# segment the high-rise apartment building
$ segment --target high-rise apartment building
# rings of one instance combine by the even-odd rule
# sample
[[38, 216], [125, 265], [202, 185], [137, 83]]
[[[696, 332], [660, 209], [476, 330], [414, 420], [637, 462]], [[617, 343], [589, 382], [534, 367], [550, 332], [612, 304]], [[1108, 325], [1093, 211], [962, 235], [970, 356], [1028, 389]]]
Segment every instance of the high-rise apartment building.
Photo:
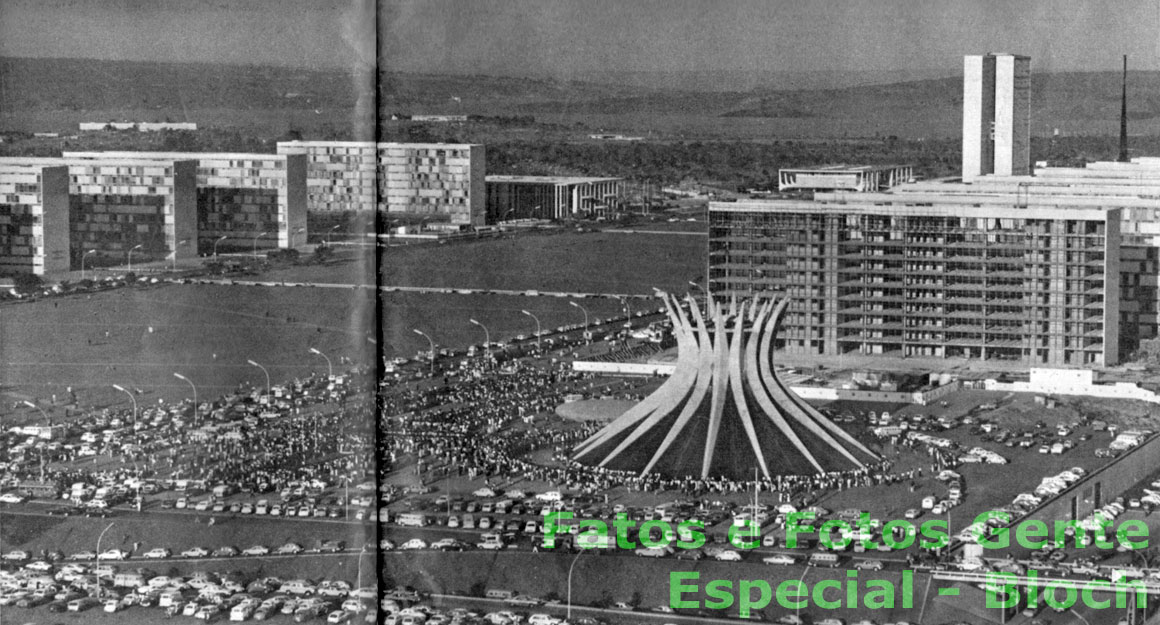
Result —
[[1009, 198], [965, 198], [939, 194], [834, 193], [815, 195], [815, 201], [746, 201], [710, 204], [709, 293], [716, 299], [766, 294], [788, 297], [791, 303], [783, 319], [780, 346], [795, 353], [838, 355], [847, 353], [1013, 360], [1031, 365], [1092, 366], [1113, 364], [1119, 361], [1119, 209], [1038, 199], [1018, 205]]
[[92, 253], [101, 258], [88, 258], [90, 265], [126, 262], [131, 251], [137, 261], [165, 259], [176, 253], [177, 258], [194, 257], [197, 232], [196, 213], [196, 161], [173, 159], [110, 159], [8, 157], [0, 159], [0, 166], [68, 167], [68, 230], [69, 267], [80, 268], [82, 258]]
[[66, 166], [2, 164], [0, 168], [0, 274], [29, 274], [42, 275], [67, 271], [69, 267], [69, 174]]
[[1030, 173], [1030, 57], [1000, 53], [994, 54], [965, 56], [964, 65], [962, 177], [968, 179], [987, 174], [1018, 175]]
[[65, 158], [85, 159], [99, 162], [112, 159], [196, 160], [197, 250], [203, 254], [210, 253], [219, 241], [219, 250], [295, 248], [305, 246], [307, 238], [307, 157], [300, 155], [285, 155], [245, 153], [120, 152], [64, 152]]
[[277, 143], [278, 154], [305, 154], [308, 159], [308, 203], [311, 210], [323, 211], [376, 209], [390, 213], [409, 214], [457, 224], [480, 226], [485, 223], [486, 206], [484, 146], [474, 144], [423, 144], [322, 141], [293, 141]]

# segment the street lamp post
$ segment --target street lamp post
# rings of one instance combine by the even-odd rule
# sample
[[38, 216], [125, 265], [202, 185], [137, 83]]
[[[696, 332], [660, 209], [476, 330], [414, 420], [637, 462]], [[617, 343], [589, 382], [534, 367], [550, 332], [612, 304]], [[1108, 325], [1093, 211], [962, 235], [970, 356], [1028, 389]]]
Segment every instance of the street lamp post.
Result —
[[536, 324], [537, 349], [539, 349], [541, 345], [541, 326], [540, 321], [536, 315], [525, 309], [520, 311], [521, 313], [534, 319]]
[[471, 323], [482, 328], [485, 334], [485, 339], [484, 346], [486, 350], [490, 345], [490, 337], [489, 332], [486, 326], [473, 318], [469, 319], [470, 324]]
[[617, 299], [619, 299], [623, 305], [625, 310], [626, 317], [631, 321], [631, 308], [627, 298], [624, 296], [617, 296]]
[[327, 232], [326, 237], [326, 246], [330, 248], [331, 242], [331, 236], [333, 232], [340, 228], [343, 224], [338, 224], [333, 227]]
[[218, 244], [222, 241], [226, 240], [228, 237], [228, 235], [223, 235], [215, 240], [213, 244], [213, 257], [216, 259], [218, 256]]
[[268, 372], [265, 367], [258, 363], [253, 360], [247, 360], [248, 364], [257, 367], [262, 370], [265, 375], [267, 384], [266, 383], [267, 390], [266, 394], [268, 398], [271, 396], [271, 386], [270, 377]]
[[[108, 530], [115, 525], [115, 522], [112, 522], [100, 533], [96, 542], [96, 552], [98, 559], [101, 553], [100, 548], [101, 541], [103, 537]], [[102, 595], [101, 591], [100, 580], [98, 577], [97, 582], [97, 590], [98, 598]]]
[[589, 326], [589, 320], [588, 311], [581, 305], [574, 301], [569, 301], [570, 305], [579, 309], [583, 312], [584, 318], [584, 329], [587, 330]]
[[132, 401], [133, 409], [133, 423], [136, 424], [138, 419], [138, 406], [135, 398], [132, 392], [121, 386], [113, 383], [112, 387], [117, 390], [126, 393]]
[[85, 260], [88, 255], [96, 252], [99, 250], [93, 249], [83, 253], [81, 257], [81, 281], [85, 280]]
[[172, 264], [171, 269], [176, 272], [177, 251], [177, 247], [178, 247], [184, 244], [188, 244], [188, 240], [182, 240], [177, 242], [172, 253]]
[[25, 405], [36, 409], [40, 411], [42, 415], [45, 419], [47, 425], [51, 426], [51, 419], [45, 411], [38, 405], [30, 401], [24, 400], [23, 403]]
[[325, 354], [319, 350], [315, 348], [310, 348], [309, 350], [310, 352], [323, 357], [326, 361], [328, 365], [328, 378], [333, 378], [333, 370], [331, 361], [329, 357]]
[[257, 241], [262, 237], [268, 234], [268, 232], [262, 232], [253, 238], [253, 255], [256, 259], [257, 255]]
[[470, 318], [469, 322], [483, 329], [485, 336], [485, 341], [483, 345], [485, 358], [485, 367], [490, 358], [490, 335], [486, 326], [473, 318]]
[[424, 337], [428, 340], [430, 348], [430, 375], [434, 376], [435, 350], [435, 344], [433, 340], [429, 335], [418, 329], [413, 329], [413, 332]]
[[128, 250], [127, 255], [127, 272], [132, 272], [132, 264], [131, 259], [133, 251], [143, 248], [143, 244], [138, 244]]
[[572, 578], [573, 570], [581, 555], [585, 553], [587, 549], [582, 548], [574, 558], [569, 568], [567, 583], [567, 603], [566, 620], [571, 621], [571, 612], [572, 604], [571, 600]]
[[193, 391], [193, 421], [196, 427], [198, 421], [198, 408], [196, 387], [190, 379], [179, 373], [174, 373], [175, 377], [188, 383], [191, 387]]

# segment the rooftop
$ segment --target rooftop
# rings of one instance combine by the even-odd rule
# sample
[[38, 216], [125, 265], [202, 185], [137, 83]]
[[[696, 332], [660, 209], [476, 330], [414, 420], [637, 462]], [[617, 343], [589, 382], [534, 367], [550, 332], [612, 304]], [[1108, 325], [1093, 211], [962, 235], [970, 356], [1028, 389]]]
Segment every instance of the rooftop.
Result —
[[623, 178], [611, 177], [578, 177], [556, 176], [528, 176], [506, 175], [487, 175], [485, 178], [486, 182], [501, 182], [521, 184], [550, 184], [563, 185], [605, 182], [621, 181]]

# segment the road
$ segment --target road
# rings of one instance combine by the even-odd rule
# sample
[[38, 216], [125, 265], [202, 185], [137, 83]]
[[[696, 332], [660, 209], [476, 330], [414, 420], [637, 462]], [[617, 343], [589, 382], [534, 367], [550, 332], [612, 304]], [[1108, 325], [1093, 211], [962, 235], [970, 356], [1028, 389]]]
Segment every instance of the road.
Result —
[[384, 292], [406, 292], [432, 294], [482, 294], [524, 296], [539, 296], [580, 299], [589, 298], [601, 298], [650, 300], [655, 296], [623, 293], [593, 293], [526, 290], [426, 287], [340, 283], [242, 280], [230, 279], [197, 279], [196, 283], [232, 286], [291, 287], [323, 288], [353, 290], [366, 289], [377, 289]]

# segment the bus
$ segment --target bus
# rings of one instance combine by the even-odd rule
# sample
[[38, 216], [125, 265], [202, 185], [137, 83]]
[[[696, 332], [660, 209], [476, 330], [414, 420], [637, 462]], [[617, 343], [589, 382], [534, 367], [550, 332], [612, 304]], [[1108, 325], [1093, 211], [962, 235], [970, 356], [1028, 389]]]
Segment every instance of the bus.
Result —
[[402, 513], [397, 516], [395, 523], [400, 526], [422, 527], [428, 525], [428, 519], [424, 514], [416, 513]]

